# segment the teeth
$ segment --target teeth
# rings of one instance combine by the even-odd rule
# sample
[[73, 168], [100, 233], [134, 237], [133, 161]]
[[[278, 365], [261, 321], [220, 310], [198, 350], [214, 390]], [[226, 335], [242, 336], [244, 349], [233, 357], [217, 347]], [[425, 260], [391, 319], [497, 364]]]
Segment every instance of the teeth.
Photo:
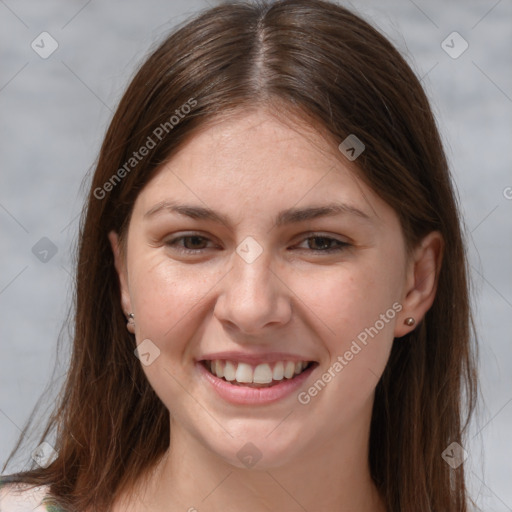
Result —
[[[229, 361], [226, 361], [226, 363], [224, 367], [224, 378], [228, 381], [234, 381], [236, 377], [236, 368], [234, 364]], [[221, 361], [217, 361], [218, 364]]]
[[292, 378], [295, 372], [295, 363], [290, 361], [288, 361], [285, 366], [284, 369], [284, 377], [289, 379]]
[[273, 379], [273, 372], [268, 364], [260, 364], [254, 369], [253, 376], [253, 382], [262, 384], [271, 383]]
[[249, 383], [253, 382], [253, 371], [250, 365], [243, 363], [239, 363], [236, 371], [235, 380], [241, 383]]
[[282, 362], [277, 362], [274, 367], [273, 372], [273, 380], [277, 380], [278, 381], [283, 379], [284, 377], [284, 363]]
[[290, 379], [302, 372], [309, 363], [306, 361], [297, 362], [289, 361], [279, 361], [275, 363], [272, 368], [271, 364], [265, 363], [260, 364], [253, 368], [250, 364], [242, 362], [215, 360], [207, 361], [207, 366], [213, 374], [230, 382], [234, 381], [245, 384], [270, 384], [274, 381], [279, 381], [284, 379], [282, 378]]
[[219, 377], [223, 377], [224, 375], [224, 370], [222, 365], [220, 361], [216, 360], [218, 361], [214, 361], [215, 365], [215, 372]]

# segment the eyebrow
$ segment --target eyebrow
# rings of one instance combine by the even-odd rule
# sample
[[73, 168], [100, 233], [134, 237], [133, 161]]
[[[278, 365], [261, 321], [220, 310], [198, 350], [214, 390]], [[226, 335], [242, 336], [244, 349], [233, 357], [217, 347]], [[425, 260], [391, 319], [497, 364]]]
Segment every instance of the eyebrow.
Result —
[[[370, 216], [366, 213], [353, 206], [343, 203], [333, 202], [324, 205], [304, 207], [302, 208], [290, 208], [279, 212], [276, 218], [276, 226], [282, 226], [314, 219], [322, 217], [330, 217], [343, 214], [355, 216], [367, 221], [371, 221]], [[161, 213], [167, 212], [173, 213], [199, 220], [207, 220], [219, 223], [229, 228], [231, 225], [230, 219], [226, 216], [209, 208], [200, 206], [183, 204], [169, 200], [165, 200], [158, 203], [144, 214], [144, 220]]]

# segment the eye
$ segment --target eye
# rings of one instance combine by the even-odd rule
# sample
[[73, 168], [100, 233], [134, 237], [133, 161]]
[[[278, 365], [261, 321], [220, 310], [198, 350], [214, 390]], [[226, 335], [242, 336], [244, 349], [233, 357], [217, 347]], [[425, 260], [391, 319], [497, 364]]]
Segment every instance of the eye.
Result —
[[[340, 252], [351, 246], [350, 243], [319, 234], [314, 234], [302, 240], [302, 243], [307, 242], [308, 248], [315, 253], [331, 253]], [[174, 238], [166, 242], [166, 245], [175, 249], [184, 254], [198, 254], [207, 249], [206, 244], [211, 241], [203, 236], [196, 234], [192, 234]]]
[[[303, 242], [307, 242], [308, 247], [315, 253], [331, 253], [340, 252], [346, 249], [352, 245], [346, 242], [330, 237], [319, 234], [314, 234], [308, 237], [303, 240]], [[311, 246], [318, 246], [316, 247], [311, 248]]]
[[[180, 252], [188, 254], [197, 254], [202, 251], [204, 243], [210, 239], [199, 235], [187, 235], [183, 236], [177, 237], [166, 242], [166, 245], [175, 248]], [[183, 244], [178, 244], [178, 242], [183, 242]], [[188, 246], [192, 248], [186, 247]]]

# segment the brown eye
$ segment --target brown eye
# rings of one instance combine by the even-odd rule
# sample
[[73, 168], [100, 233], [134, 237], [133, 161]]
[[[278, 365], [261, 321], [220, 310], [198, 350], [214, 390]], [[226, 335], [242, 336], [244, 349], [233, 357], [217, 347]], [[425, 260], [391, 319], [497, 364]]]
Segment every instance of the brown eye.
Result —
[[189, 235], [175, 238], [166, 242], [166, 245], [177, 249], [178, 251], [186, 253], [197, 253], [205, 249], [204, 244], [208, 242], [208, 239], [205, 237], [197, 235]]
[[303, 240], [308, 242], [307, 243], [309, 249], [314, 252], [321, 253], [328, 253], [339, 252], [345, 249], [352, 244], [330, 237], [318, 235], [313, 235]]
[[[340, 252], [351, 246], [351, 244], [331, 237], [319, 235], [314, 235], [304, 239], [302, 243], [307, 242], [307, 248], [311, 252], [322, 254]], [[207, 245], [210, 240], [204, 236], [196, 235], [185, 235], [170, 240], [165, 244], [180, 252], [190, 254], [200, 254], [204, 249], [208, 249]]]

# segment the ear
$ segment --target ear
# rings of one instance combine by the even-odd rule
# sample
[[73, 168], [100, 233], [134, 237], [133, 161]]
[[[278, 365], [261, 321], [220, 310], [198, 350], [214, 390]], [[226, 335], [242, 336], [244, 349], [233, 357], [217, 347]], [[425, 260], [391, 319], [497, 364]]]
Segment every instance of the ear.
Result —
[[403, 307], [395, 327], [395, 337], [402, 337], [416, 327], [404, 325], [404, 320], [409, 317], [415, 318], [415, 326], [421, 321], [434, 302], [442, 260], [444, 245], [443, 237], [439, 231], [433, 231], [422, 240], [411, 256], [408, 265], [401, 303]]
[[[131, 300], [129, 292], [127, 271], [125, 258], [121, 251], [119, 236], [115, 231], [111, 231], [108, 235], [113, 253], [115, 266], [119, 280], [122, 308], [126, 315], [132, 312]], [[131, 326], [129, 325], [129, 331]]]

